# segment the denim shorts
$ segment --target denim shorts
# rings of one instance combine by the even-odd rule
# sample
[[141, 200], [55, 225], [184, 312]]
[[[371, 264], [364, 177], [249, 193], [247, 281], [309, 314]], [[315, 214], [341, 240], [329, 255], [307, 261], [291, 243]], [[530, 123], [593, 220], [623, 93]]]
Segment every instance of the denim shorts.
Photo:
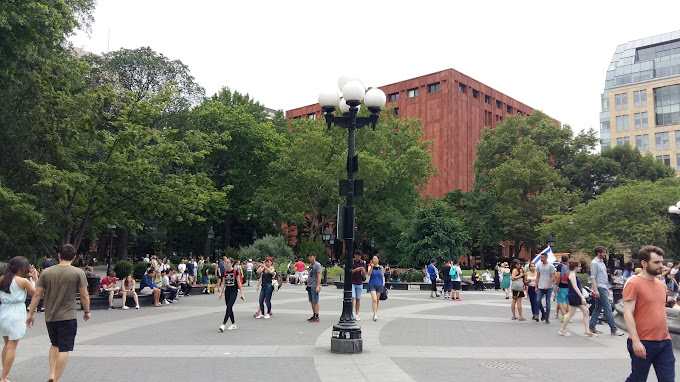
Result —
[[318, 303], [319, 301], [319, 294], [320, 293], [316, 292], [315, 287], [307, 286], [307, 289], [309, 302], [314, 303]]
[[356, 285], [357, 284], [352, 284], [352, 297], [356, 299], [361, 299], [361, 295], [363, 291], [363, 286], [362, 284]]
[[378, 293], [382, 293], [384, 288], [384, 285], [369, 285], [369, 292], [370, 292], [374, 291]]

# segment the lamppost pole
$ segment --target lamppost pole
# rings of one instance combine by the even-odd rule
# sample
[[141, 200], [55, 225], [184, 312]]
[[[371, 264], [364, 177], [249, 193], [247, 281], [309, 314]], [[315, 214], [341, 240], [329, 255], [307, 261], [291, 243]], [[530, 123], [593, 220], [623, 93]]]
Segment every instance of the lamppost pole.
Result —
[[[343, 293], [343, 308], [340, 320], [333, 328], [331, 342], [331, 351], [338, 353], [358, 353], [362, 351], [362, 344], [361, 329], [354, 319], [352, 308], [352, 293], [351, 276], [352, 258], [354, 250], [355, 226], [355, 180], [354, 175], [358, 168], [358, 158], [355, 152], [355, 135], [356, 129], [370, 125], [375, 131], [380, 112], [386, 101], [385, 93], [378, 89], [372, 89], [366, 92], [364, 86], [361, 82], [342, 76], [337, 83], [342, 91], [343, 97], [342, 101], [336, 91], [319, 94], [319, 102], [323, 110], [328, 129], [333, 125], [348, 129], [348, 148], [347, 165], [346, 202], [344, 220], [345, 227], [344, 238], [345, 246], [345, 275]], [[371, 117], [357, 117], [362, 99], [371, 112]], [[343, 113], [343, 117], [335, 117], [333, 113], [338, 106]]]

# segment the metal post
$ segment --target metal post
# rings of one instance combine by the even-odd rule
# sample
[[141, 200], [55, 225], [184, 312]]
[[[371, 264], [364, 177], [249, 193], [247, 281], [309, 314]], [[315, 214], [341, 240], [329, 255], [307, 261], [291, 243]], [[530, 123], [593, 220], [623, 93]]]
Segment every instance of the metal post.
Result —
[[107, 256], [107, 275], [111, 272], [112, 250], [113, 234], [110, 234], [109, 237], [109, 246]]

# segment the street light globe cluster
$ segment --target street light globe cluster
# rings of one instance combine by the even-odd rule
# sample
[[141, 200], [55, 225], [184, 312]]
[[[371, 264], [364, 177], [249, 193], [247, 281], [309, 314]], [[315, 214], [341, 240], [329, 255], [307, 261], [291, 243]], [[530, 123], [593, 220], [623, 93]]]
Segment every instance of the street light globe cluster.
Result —
[[680, 222], [680, 201], [673, 205], [672, 205], [668, 207], [669, 218], [675, 222]]
[[338, 81], [338, 87], [342, 94], [340, 94], [335, 90], [326, 91], [319, 94], [318, 100], [324, 112], [333, 112], [335, 108], [339, 108], [343, 114], [348, 113], [351, 107], [360, 107], [362, 100], [372, 113], [378, 113], [384, 106], [386, 102], [386, 97], [383, 91], [377, 88], [370, 89], [367, 93], [362, 82], [353, 77], [341, 76]]

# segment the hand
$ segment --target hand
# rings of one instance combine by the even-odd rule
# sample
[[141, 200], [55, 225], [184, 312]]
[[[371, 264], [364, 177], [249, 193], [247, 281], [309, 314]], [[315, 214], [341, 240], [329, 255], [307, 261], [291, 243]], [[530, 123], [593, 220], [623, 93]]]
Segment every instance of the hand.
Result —
[[316, 293], [319, 293], [320, 291], [320, 287], [318, 286], [317, 285], [315, 289]]
[[87, 312], [85, 314], [84, 312], [83, 319], [84, 321], [88, 321], [90, 319], [91, 315], [91, 313]]
[[259, 286], [257, 287], [256, 288], [256, 292], [259, 292], [259, 288], [260, 290]]
[[218, 297], [218, 300], [221, 300], [222, 296], [222, 293], [220, 293]]
[[241, 297], [240, 295], [241, 300], [245, 301], [243, 293], [241, 293]]
[[556, 291], [559, 292], [560, 291], [560, 287], [556, 287]]
[[640, 357], [638, 358], [646, 359], [646, 349], [644, 345], [639, 340], [637, 341], [633, 341], [633, 350], [636, 356]]
[[586, 299], [584, 298], [582, 298], [582, 305], [586, 305]]
[[535, 289], [536, 294], [538, 290], [538, 287], [537, 286], [534, 287]]
[[26, 325], [29, 329], [30, 328], [32, 327], [34, 323], [34, 319], [33, 314], [29, 314], [26, 319]]
[[599, 290], [595, 289], [593, 292], [593, 295], [598, 298], [600, 298], [600, 295]]

